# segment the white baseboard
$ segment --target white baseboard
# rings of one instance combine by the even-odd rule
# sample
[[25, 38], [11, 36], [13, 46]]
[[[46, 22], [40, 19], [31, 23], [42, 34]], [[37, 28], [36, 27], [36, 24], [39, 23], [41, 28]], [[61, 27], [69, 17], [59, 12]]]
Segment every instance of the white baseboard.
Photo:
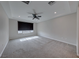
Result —
[[4, 47], [1, 53], [0, 52], [0, 56], [1, 58], [2, 54], [4, 51], [8, 43], [9, 42], [7, 42]]
[[[41, 37], [43, 37], [54, 40], [65, 43], [75, 46], [77, 45], [75, 44], [74, 44], [64, 41], [57, 39], [52, 38], [45, 36], [47, 37], [43, 36]], [[40, 34], [39, 36], [41, 36]]]

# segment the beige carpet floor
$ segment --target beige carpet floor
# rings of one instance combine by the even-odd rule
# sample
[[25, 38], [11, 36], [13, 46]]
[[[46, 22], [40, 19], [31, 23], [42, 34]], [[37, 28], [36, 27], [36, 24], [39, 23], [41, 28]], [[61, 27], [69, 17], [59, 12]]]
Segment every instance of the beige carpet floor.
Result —
[[33, 37], [29, 37], [17, 39], [11, 40], [9, 42], [2, 55], [2, 58], [77, 58], [76, 51], [76, 47], [75, 46], [60, 42], [50, 39], [42, 37], [34, 36]]

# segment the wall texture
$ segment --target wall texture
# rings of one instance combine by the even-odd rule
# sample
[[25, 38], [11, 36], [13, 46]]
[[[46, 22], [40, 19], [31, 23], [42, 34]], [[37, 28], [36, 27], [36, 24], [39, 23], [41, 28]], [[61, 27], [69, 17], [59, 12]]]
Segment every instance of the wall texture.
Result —
[[7, 16], [1, 4], [0, 5], [0, 56], [1, 56], [9, 40], [9, 21]]
[[67, 43], [74, 45], [76, 45], [76, 27], [77, 29], [76, 22], [77, 24], [76, 20], [77, 22], [76, 17], [76, 13], [72, 13], [74, 14], [71, 14], [60, 17], [50, 20], [43, 22], [38, 23], [37, 28], [38, 26], [37, 32], [38, 30], [38, 35], [49, 38], [59, 41]]
[[9, 34], [10, 34], [9, 38], [12, 39], [20, 38], [29, 36], [33, 36], [37, 34], [36, 31], [37, 33], [37, 28], [35, 27], [37, 27], [35, 22], [34, 24], [34, 32], [32, 33], [22, 34], [18, 34], [18, 22], [15, 20], [10, 19], [9, 22]]

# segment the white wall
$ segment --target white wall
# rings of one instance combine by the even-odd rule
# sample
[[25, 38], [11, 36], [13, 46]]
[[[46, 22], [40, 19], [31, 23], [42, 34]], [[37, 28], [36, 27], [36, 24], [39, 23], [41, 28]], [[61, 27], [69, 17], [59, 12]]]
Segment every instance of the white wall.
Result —
[[37, 28], [35, 27], [37, 27], [35, 22], [34, 24], [34, 32], [32, 33], [22, 34], [18, 34], [18, 24], [17, 20], [10, 19], [9, 22], [9, 34], [10, 34], [9, 38], [12, 39], [20, 38], [29, 36], [33, 36], [37, 34], [36, 31], [37, 33]]
[[77, 39], [76, 44], [77, 42], [76, 46], [77, 50], [77, 56], [79, 56], [79, 7], [78, 5], [77, 14]]
[[8, 42], [9, 38], [9, 21], [7, 16], [2, 6], [1, 5], [0, 3], [0, 56], [1, 56]]
[[72, 13], [74, 14], [71, 14], [60, 17], [50, 20], [43, 22], [38, 23], [37, 28], [38, 26], [38, 35], [49, 38], [63, 42], [68, 43], [74, 45], [76, 45], [76, 27], [77, 29], [76, 22], [77, 24], [76, 20], [77, 22], [76, 17], [76, 13]]

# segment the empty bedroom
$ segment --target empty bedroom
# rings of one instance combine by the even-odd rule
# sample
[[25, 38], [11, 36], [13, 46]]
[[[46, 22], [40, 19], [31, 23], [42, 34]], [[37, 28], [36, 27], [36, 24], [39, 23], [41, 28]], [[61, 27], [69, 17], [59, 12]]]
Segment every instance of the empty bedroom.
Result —
[[3, 58], [78, 58], [79, 56], [79, 12], [78, 1], [0, 1], [0, 57]]

